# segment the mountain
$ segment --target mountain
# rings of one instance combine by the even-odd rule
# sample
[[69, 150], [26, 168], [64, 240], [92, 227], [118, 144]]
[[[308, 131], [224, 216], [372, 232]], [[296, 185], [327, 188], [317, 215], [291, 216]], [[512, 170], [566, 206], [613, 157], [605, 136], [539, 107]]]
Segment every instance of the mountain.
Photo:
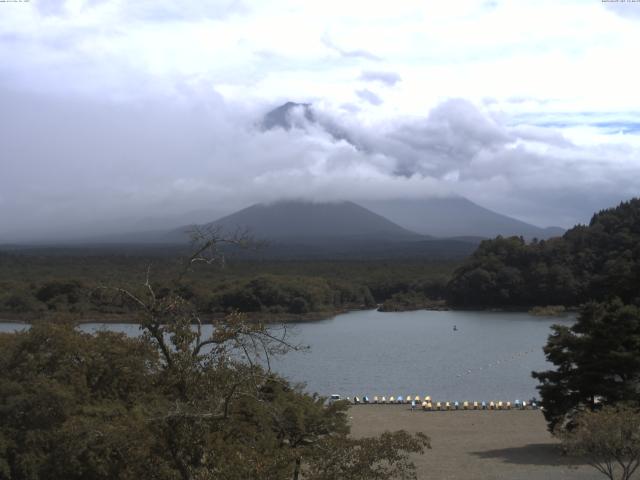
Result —
[[[350, 201], [317, 203], [301, 200], [281, 201], [269, 204], [256, 204], [209, 223], [197, 222], [202, 225], [220, 228], [226, 235], [241, 230], [248, 230], [255, 239], [270, 241], [269, 251], [274, 255], [281, 256], [296, 252], [296, 256], [304, 256], [304, 252], [315, 255], [324, 255], [327, 251], [365, 255], [366, 251], [381, 257], [385, 251], [391, 256], [415, 254], [422, 252], [471, 252], [469, 245], [475, 246], [484, 238], [492, 238], [498, 235], [545, 239], [563, 234], [563, 230], [558, 228], [541, 228], [489, 210], [461, 197], [449, 198], [407, 199], [367, 202], [364, 207]], [[194, 223], [176, 229], [143, 231], [97, 237], [80, 243], [129, 244], [185, 244], [189, 238], [188, 232]], [[391, 252], [401, 248], [403, 252]]]
[[283, 241], [300, 241], [316, 243], [320, 241], [335, 240], [393, 241], [425, 239], [425, 238], [400, 226], [375, 213], [352, 202], [316, 203], [305, 201], [281, 201], [270, 204], [256, 204], [215, 221], [209, 225], [219, 227], [226, 232], [233, 232], [239, 229], [249, 229], [256, 238]]
[[296, 128], [306, 129], [308, 123], [324, 131], [336, 141], [345, 141], [351, 144], [356, 149], [365, 151], [368, 149], [359, 142], [342, 127], [330, 118], [322, 115], [315, 114], [311, 103], [307, 103], [288, 102], [266, 113], [262, 120], [261, 125], [262, 130], [270, 130], [281, 128], [288, 131], [295, 127]]
[[[386, 200], [361, 203], [366, 207], [404, 228], [421, 234], [444, 238], [463, 237], [475, 237], [492, 238], [498, 235], [507, 236], [522, 236], [527, 239], [537, 238], [544, 239], [564, 234], [564, 229], [557, 227], [539, 227], [493, 211], [478, 205], [463, 197], [449, 197], [444, 198]], [[331, 116], [314, 109], [312, 104], [288, 102], [266, 113], [262, 120], [262, 130], [282, 129], [287, 130], [295, 129], [322, 130], [336, 140], [350, 143], [355, 149], [369, 153], [385, 153], [384, 149], [379, 151], [380, 145], [372, 144], [370, 140], [359, 138], [353, 135]]]
[[[268, 246], [257, 250], [248, 250], [229, 247], [225, 249], [227, 255], [250, 259], [341, 259], [404, 258], [462, 258], [469, 255], [478, 244], [468, 239], [436, 239], [410, 231], [361, 206], [349, 201], [317, 203], [299, 200], [290, 200], [266, 204], [256, 204], [210, 223], [205, 226], [220, 229], [223, 235], [246, 230], [257, 240], [267, 240]], [[178, 243], [187, 240], [188, 226], [164, 234], [160, 237], [166, 242]]]
[[276, 128], [282, 128], [286, 130], [289, 130], [295, 126], [296, 110], [298, 110], [305, 119], [310, 122], [315, 122], [315, 117], [311, 109], [311, 104], [305, 103], [288, 102], [268, 112], [264, 117], [262, 121], [262, 126], [263, 130], [268, 130]]
[[479, 237], [492, 238], [498, 235], [507, 236], [522, 236], [528, 239], [536, 238], [545, 239], [564, 234], [564, 229], [557, 227], [542, 228], [493, 211], [478, 205], [463, 197], [446, 197], [442, 198], [403, 199], [363, 202], [364, 206], [405, 228], [418, 233], [440, 237]]

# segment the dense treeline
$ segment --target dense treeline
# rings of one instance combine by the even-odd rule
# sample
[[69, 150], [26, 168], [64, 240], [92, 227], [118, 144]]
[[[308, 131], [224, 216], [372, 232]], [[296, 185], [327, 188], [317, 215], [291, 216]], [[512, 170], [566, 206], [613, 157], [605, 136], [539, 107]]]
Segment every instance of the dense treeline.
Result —
[[483, 241], [475, 253], [457, 270], [448, 286], [448, 299], [452, 305], [464, 307], [524, 307], [555, 304], [574, 306], [590, 300], [603, 300], [616, 295], [626, 303], [640, 303], [640, 199], [633, 199], [614, 208], [601, 211], [593, 216], [588, 226], [579, 225], [566, 232], [562, 237], [526, 243], [522, 238], [514, 237]]
[[[427, 302], [444, 298], [446, 283], [456, 264], [449, 262], [385, 260], [373, 261], [274, 261], [269, 262], [229, 260], [224, 267], [194, 272], [178, 286], [182, 296], [193, 302], [204, 315], [221, 315], [237, 310], [265, 319], [312, 318], [350, 309], [373, 308], [376, 304], [403, 299], [410, 307], [423, 305]], [[52, 251], [0, 253], [0, 314], [6, 318], [32, 319], [59, 313], [71, 313], [83, 318], [121, 318], [132, 313], [130, 306], [115, 297], [109, 287], [116, 285], [132, 286], [142, 282], [149, 266], [152, 279], [157, 286], [164, 285], [174, 277], [181, 264], [169, 255], [146, 256], [139, 253], [135, 255], [110, 254], [84, 255], [81, 249], [75, 251], [67, 249], [63, 256]]]

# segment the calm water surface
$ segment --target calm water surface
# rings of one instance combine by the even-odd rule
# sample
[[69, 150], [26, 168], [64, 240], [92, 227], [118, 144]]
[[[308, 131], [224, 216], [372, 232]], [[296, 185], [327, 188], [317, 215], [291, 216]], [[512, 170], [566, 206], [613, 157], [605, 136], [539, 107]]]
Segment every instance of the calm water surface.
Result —
[[317, 323], [298, 324], [294, 330], [294, 339], [312, 346], [309, 353], [293, 352], [275, 363], [275, 368], [292, 380], [306, 380], [308, 389], [325, 395], [335, 393], [346, 395], [430, 395], [434, 398], [455, 400], [528, 399], [537, 394], [536, 385], [530, 374], [532, 370], [548, 369], [551, 365], [546, 362], [542, 349], [550, 332], [549, 327], [555, 323], [571, 324], [574, 319], [541, 318], [522, 313], [427, 311], [388, 313], [372, 311], [350, 313]]
[[[429, 311], [383, 313], [375, 311], [360, 311], [337, 316], [331, 319], [312, 323], [288, 324], [290, 339], [293, 343], [309, 345], [309, 352], [292, 352], [271, 362], [274, 369], [294, 382], [306, 381], [308, 390], [326, 395], [337, 393], [344, 395], [431, 395], [434, 399], [453, 400], [503, 400], [528, 399], [537, 394], [530, 371], [550, 368], [542, 351], [552, 324], [557, 323], [569, 325], [574, 320], [531, 316], [525, 313]], [[123, 332], [133, 336], [140, 334], [137, 325], [117, 324], [83, 324], [82, 330], [91, 332], [104, 328]], [[20, 324], [0, 324], [0, 331], [11, 331], [26, 327]]]

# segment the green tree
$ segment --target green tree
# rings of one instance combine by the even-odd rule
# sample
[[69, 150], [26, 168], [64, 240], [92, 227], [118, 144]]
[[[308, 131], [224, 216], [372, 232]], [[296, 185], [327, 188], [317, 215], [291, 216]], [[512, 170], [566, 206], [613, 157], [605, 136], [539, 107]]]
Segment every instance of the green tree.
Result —
[[140, 473], [145, 454], [143, 446], [148, 444], [144, 435], [145, 423], [138, 406], [154, 404], [152, 392], [158, 365], [158, 355], [141, 339], [127, 339], [123, 335], [101, 331], [94, 336], [78, 332], [69, 324], [43, 324], [34, 326], [27, 332], [0, 335], [0, 478], [15, 479], [66, 478], [136, 478]]
[[625, 305], [618, 299], [605, 303], [588, 303], [583, 307], [575, 324], [571, 326], [552, 326], [553, 331], [544, 349], [547, 359], [557, 367], [553, 370], [532, 373], [541, 382], [538, 387], [544, 408], [544, 414], [551, 430], [558, 426], [571, 421], [574, 415], [583, 410], [592, 410], [600, 404], [613, 404], [639, 401], [640, 361], [640, 307]]
[[448, 299], [453, 305], [482, 307], [489, 306], [510, 306], [529, 307], [537, 305], [558, 304], [573, 306], [590, 300], [603, 301], [617, 296], [627, 303], [640, 303], [640, 198], [635, 198], [614, 208], [601, 211], [593, 216], [588, 226], [578, 225], [566, 232], [562, 237], [526, 244], [522, 238], [514, 237], [483, 241], [475, 252], [457, 269], [448, 285]]
[[373, 438], [354, 439], [346, 437], [329, 437], [322, 440], [320, 447], [314, 451], [314, 456], [309, 463], [305, 476], [309, 480], [377, 480], [400, 479], [406, 480], [417, 479], [415, 466], [408, 455], [412, 454], [423, 454], [426, 449], [431, 448], [429, 438], [423, 434], [411, 435], [403, 431], [396, 432], [385, 432], [381, 436]]
[[318, 458], [330, 447], [340, 445], [355, 454], [342, 462], [345, 479], [362, 478], [357, 472], [367, 472], [364, 462], [355, 462], [354, 458], [373, 458], [378, 451], [389, 478], [404, 474], [410, 466], [406, 453], [420, 450], [426, 439], [399, 433], [371, 441], [350, 439], [344, 404], [326, 405], [323, 398], [311, 396], [269, 371], [269, 358], [295, 347], [260, 323], [249, 323], [240, 313], [213, 320], [205, 334], [205, 323], [183, 285], [187, 274], [194, 265], [214, 263], [220, 238], [214, 235], [204, 237], [175, 280], [162, 288], [150, 282], [150, 270], [139, 289], [115, 288], [122, 300], [138, 311], [142, 334], [138, 339], [101, 331], [94, 336], [80, 332], [71, 324], [41, 323], [22, 333], [0, 335], [0, 479], [17, 480], [56, 479], [90, 479], [229, 480], [298, 478], [301, 472], [317, 472]]

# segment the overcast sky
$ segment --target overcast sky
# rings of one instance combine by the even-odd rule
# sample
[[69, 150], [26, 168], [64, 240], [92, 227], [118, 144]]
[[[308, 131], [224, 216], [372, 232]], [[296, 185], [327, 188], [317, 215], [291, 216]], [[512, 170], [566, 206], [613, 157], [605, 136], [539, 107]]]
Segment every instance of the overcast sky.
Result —
[[[640, 4], [597, 0], [457, 1], [232, 1], [32, 0], [28, 2], [0, 2], [0, 241], [43, 233], [61, 233], [102, 225], [147, 226], [155, 218], [216, 215], [255, 203], [289, 197], [360, 200], [460, 194], [484, 206], [542, 226], [587, 222], [592, 212], [640, 194]], [[308, 122], [301, 113], [297, 129], [262, 131], [258, 126], [264, 113], [288, 100], [312, 103], [317, 122]]]

